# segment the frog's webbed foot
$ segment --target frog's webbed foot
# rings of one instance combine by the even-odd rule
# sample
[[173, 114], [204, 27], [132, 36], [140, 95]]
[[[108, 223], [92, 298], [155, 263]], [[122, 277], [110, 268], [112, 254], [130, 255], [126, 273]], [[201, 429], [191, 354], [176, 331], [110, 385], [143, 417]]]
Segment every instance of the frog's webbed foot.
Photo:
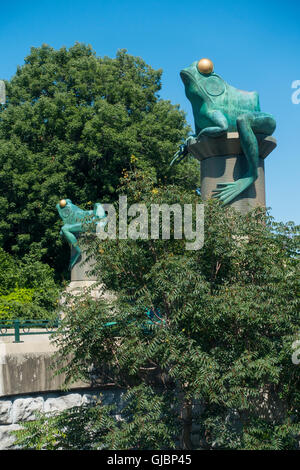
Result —
[[216, 189], [212, 191], [215, 193], [212, 197], [217, 198], [223, 202], [223, 206], [227, 204], [233, 200], [254, 182], [254, 178], [251, 176], [246, 176], [234, 182], [228, 183], [218, 183]]

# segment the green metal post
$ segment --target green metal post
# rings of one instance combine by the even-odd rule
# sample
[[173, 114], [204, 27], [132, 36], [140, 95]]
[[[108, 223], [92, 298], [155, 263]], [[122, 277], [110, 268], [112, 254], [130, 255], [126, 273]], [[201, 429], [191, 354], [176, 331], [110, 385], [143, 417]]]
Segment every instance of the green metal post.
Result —
[[20, 320], [14, 320], [14, 325], [15, 339], [14, 343], [20, 343], [23, 341], [20, 341]]

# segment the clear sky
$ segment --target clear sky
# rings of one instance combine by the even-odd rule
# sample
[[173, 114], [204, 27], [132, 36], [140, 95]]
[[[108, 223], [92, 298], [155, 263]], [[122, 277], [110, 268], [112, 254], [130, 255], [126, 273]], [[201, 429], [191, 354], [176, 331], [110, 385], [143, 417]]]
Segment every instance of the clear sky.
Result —
[[187, 121], [194, 127], [190, 104], [186, 98], [179, 74], [180, 69], [203, 57], [209, 57], [215, 63], [215, 71], [233, 86], [248, 91], [255, 90], [259, 91], [262, 110], [274, 115], [277, 121], [277, 129], [274, 134], [278, 142], [278, 148], [266, 159], [266, 182], [267, 204], [276, 220], [300, 222], [299, 212], [300, 172], [300, 105], [292, 104], [292, 82], [300, 79], [300, 3], [295, 0], [210, 1], [194, 0], [138, 0], [53, 0], [23, 1], [15, 0], [11, 2], [1, 2], [0, 48], [1, 52], [0, 78], [9, 79], [15, 73], [17, 65], [22, 65], [25, 56], [29, 54], [31, 46], [37, 47], [44, 43], [56, 48], [72, 46], [76, 41], [90, 44], [99, 56], [107, 55], [113, 57], [118, 49], [126, 48], [130, 54], [142, 57], [151, 67], [163, 69], [161, 97], [179, 105], [187, 114]]

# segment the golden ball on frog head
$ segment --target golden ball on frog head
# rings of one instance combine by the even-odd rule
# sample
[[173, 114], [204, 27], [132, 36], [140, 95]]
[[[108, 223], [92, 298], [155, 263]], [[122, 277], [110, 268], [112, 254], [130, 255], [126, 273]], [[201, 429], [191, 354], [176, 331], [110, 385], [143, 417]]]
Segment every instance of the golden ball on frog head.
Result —
[[206, 58], [204, 58], [198, 61], [197, 67], [199, 72], [205, 74], [209, 74], [213, 72], [214, 68], [213, 63], [210, 59]]
[[59, 204], [61, 208], [65, 207], [67, 203], [65, 199], [63, 199], [59, 201]]

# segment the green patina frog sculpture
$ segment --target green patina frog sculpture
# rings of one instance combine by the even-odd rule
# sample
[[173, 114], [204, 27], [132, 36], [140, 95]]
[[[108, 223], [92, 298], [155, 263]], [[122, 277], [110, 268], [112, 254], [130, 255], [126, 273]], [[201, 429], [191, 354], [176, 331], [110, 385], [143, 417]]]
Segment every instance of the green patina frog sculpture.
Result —
[[102, 205], [99, 203], [95, 203], [93, 210], [86, 211], [73, 204], [70, 199], [62, 199], [56, 206], [59, 214], [64, 223], [60, 231], [60, 235], [63, 235], [74, 248], [75, 252], [70, 261], [70, 269], [72, 269], [78, 260], [81, 254], [81, 250], [79, 246], [78, 241], [75, 234], [80, 234], [88, 229], [88, 225], [92, 223], [96, 225], [99, 224], [103, 227], [107, 222], [107, 217]]
[[256, 133], [272, 135], [276, 127], [276, 123], [272, 115], [261, 112], [258, 93], [239, 90], [229, 85], [218, 75], [213, 70], [213, 63], [208, 59], [201, 59], [199, 62], [195, 61], [188, 67], [180, 71], [180, 75], [185, 87], [185, 93], [191, 103], [195, 122], [195, 136], [190, 136], [174, 156], [171, 165], [177, 160], [179, 161], [189, 153], [188, 146], [195, 137], [197, 141], [201, 136], [218, 137], [229, 132], [234, 132], [238, 131], [243, 152], [247, 160], [248, 170], [241, 178], [236, 181], [224, 183], [219, 183], [214, 191], [214, 196], [222, 200], [224, 205], [229, 203], [246, 189], [256, 180], [258, 175], [259, 151]]

